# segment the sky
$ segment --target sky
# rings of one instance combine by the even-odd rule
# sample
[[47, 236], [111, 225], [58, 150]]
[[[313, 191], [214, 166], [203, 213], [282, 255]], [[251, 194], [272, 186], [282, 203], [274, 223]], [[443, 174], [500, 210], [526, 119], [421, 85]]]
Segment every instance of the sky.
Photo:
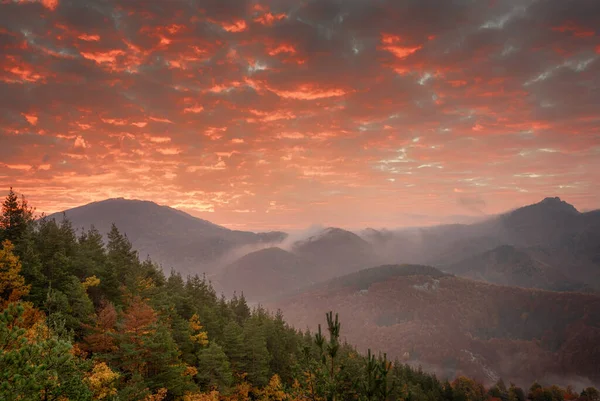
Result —
[[0, 187], [25, 194], [39, 212], [53, 212], [107, 198], [120, 197], [151, 200], [236, 229], [292, 229], [317, 224], [345, 227], [390, 227], [433, 224], [477, 218], [557, 196], [584, 210], [600, 208], [600, 1], [596, 0], [195, 0], [0, 0]]

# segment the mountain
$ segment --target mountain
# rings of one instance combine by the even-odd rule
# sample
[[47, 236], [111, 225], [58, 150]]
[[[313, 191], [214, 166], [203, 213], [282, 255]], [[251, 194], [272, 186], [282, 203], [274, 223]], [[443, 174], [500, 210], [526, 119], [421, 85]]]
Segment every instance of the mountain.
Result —
[[292, 246], [292, 252], [301, 257], [321, 267], [321, 280], [323, 280], [358, 270], [365, 266], [376, 265], [379, 260], [371, 245], [365, 240], [354, 233], [339, 228], [329, 227], [306, 239], [295, 242]]
[[[486, 258], [485, 253], [493, 250], [508, 245], [534, 259], [540, 269], [556, 273], [555, 277], [547, 280], [560, 280], [560, 274], [569, 282], [584, 283], [600, 291], [600, 212], [596, 211], [581, 213], [573, 206], [559, 198], [554, 197], [545, 199], [538, 203], [526, 206], [475, 224], [467, 225], [458, 224], [388, 231], [366, 230], [361, 233], [362, 238], [369, 242], [375, 251], [385, 263], [414, 263], [431, 265], [451, 272], [458, 264], [476, 262], [470, 258]], [[512, 282], [510, 277], [502, 278], [496, 277], [492, 282]], [[480, 273], [479, 278], [486, 279], [488, 273]]]
[[286, 234], [281, 232], [257, 233], [232, 230], [192, 216], [182, 211], [148, 201], [132, 200], [117, 198], [92, 203], [48, 216], [62, 221], [63, 215], [70, 220], [74, 227], [87, 229], [93, 225], [103, 234], [107, 234], [114, 222], [121, 232], [125, 233], [143, 259], [147, 255], [167, 269], [173, 268], [184, 274], [192, 273], [211, 272], [223, 257], [235, 249], [245, 246], [266, 246], [279, 243], [285, 239]]
[[506, 382], [524, 383], [558, 377], [561, 381], [600, 382], [600, 376], [597, 363], [600, 358], [600, 296], [591, 294], [545, 291], [495, 285], [449, 275], [431, 267], [416, 265], [387, 265], [367, 269], [314, 286], [307, 290], [277, 301], [269, 307], [282, 309], [287, 319], [297, 327], [315, 329], [322, 319], [322, 310], [332, 310], [339, 313], [346, 339], [364, 352], [369, 346], [376, 351], [387, 352], [389, 357], [398, 358], [410, 364], [434, 371], [444, 377], [466, 374], [492, 384], [501, 376]]
[[502, 285], [562, 291], [583, 291], [588, 287], [584, 284], [571, 281], [557, 269], [535, 258], [532, 252], [518, 249], [510, 245], [504, 245], [473, 256], [447, 267], [445, 270], [460, 276]]
[[272, 297], [276, 297], [311, 284], [318, 278], [318, 269], [314, 264], [292, 253], [277, 247], [271, 247], [249, 253], [227, 266], [217, 276], [214, 284], [227, 294], [231, 294], [233, 291], [242, 292], [249, 301], [259, 301]]

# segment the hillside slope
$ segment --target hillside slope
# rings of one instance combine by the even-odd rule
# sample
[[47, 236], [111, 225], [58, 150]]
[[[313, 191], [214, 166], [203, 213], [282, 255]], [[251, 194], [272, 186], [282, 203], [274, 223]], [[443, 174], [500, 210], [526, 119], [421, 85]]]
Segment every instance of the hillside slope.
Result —
[[600, 295], [534, 290], [494, 285], [444, 274], [436, 269], [424, 266], [401, 265], [372, 268], [333, 280], [277, 302], [271, 306], [282, 308], [289, 321], [300, 328], [306, 327], [315, 328], [323, 309], [338, 311], [348, 340], [362, 350], [371, 347], [415, 365], [419, 364], [444, 376], [466, 374], [491, 383], [500, 377], [520, 383], [558, 376], [564, 380], [600, 381], [597, 363], [600, 358]]
[[292, 246], [292, 252], [301, 257], [321, 267], [319, 280], [324, 280], [356, 271], [365, 266], [373, 266], [379, 264], [380, 260], [377, 254], [369, 243], [356, 234], [349, 231], [338, 228], [330, 227], [306, 239], [295, 242]]
[[470, 257], [447, 267], [446, 271], [464, 277], [496, 284], [503, 285], [559, 291], [583, 291], [588, 288], [585, 284], [576, 282], [569, 279], [557, 269], [535, 258], [535, 252], [518, 249], [510, 245], [504, 245]]
[[[76, 229], [82, 228], [87, 229], [93, 224], [102, 234], [108, 233], [112, 224], [116, 224], [121, 232], [125, 233], [144, 259], [147, 255], [167, 269], [173, 268], [183, 274], [209, 272], [213, 270], [220, 259], [233, 249], [247, 245], [259, 245], [276, 244], [284, 240], [287, 234], [279, 232], [258, 233], [231, 230], [166, 206], [161, 206], [153, 202], [118, 198], [92, 203], [63, 212]], [[58, 213], [48, 217], [62, 220], [64, 214]]]
[[216, 276], [214, 284], [228, 295], [235, 291], [239, 293], [243, 292], [248, 301], [259, 301], [278, 296], [314, 283], [318, 276], [318, 269], [314, 264], [292, 253], [277, 247], [271, 247], [247, 254], [226, 267]]

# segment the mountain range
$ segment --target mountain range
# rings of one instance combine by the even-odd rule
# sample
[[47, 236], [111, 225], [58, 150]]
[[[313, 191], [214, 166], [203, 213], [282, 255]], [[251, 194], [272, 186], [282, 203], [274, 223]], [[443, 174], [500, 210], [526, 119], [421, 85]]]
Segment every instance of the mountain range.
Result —
[[[243, 293], [247, 300], [283, 310], [287, 321], [299, 328], [316, 328], [326, 310], [338, 311], [343, 322], [346, 339], [363, 351], [368, 346], [413, 365], [420, 365], [445, 377], [465, 374], [490, 383], [500, 377], [520, 383], [544, 379], [557, 383], [600, 382], [597, 362], [600, 356], [600, 211], [581, 212], [560, 198], [546, 198], [540, 202], [471, 224], [457, 224], [394, 230], [365, 229], [357, 233], [330, 226], [302, 239], [293, 240], [284, 232], [257, 233], [231, 230], [168, 207], [145, 201], [112, 199], [65, 211], [64, 215], [77, 228], [95, 227], [105, 235], [114, 223], [125, 233], [142, 256], [148, 254], [167, 270], [173, 269], [185, 275], [206, 273], [216, 289], [226, 295]], [[61, 213], [48, 217], [62, 219]]]
[[[571, 205], [557, 198], [547, 198], [540, 202], [469, 225], [457, 224], [395, 230], [366, 229], [357, 233], [334, 227], [325, 228], [306, 238], [294, 241], [286, 240], [288, 234], [281, 232], [259, 233], [231, 230], [172, 208], [147, 201], [129, 200], [118, 198], [93, 203], [49, 216], [56, 219], [68, 218], [77, 229], [93, 226], [106, 235], [113, 223], [126, 234], [142, 257], [148, 255], [168, 270], [173, 269], [183, 274], [208, 274], [219, 289], [225, 292], [244, 291], [250, 299], [262, 300], [318, 282], [377, 265], [410, 263], [434, 266], [448, 273], [497, 284], [562, 291], [583, 291], [600, 290], [600, 211], [581, 213]], [[263, 277], [270, 270], [278, 278], [271, 287], [262, 281], [254, 288], [256, 277]], [[243, 275], [254, 279], [242, 280]]]

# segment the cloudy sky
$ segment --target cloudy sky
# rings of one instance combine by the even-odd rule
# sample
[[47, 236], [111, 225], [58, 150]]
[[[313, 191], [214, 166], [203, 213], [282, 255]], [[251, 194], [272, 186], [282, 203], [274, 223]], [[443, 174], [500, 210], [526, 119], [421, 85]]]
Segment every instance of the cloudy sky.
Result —
[[179, 208], [216, 223], [242, 229], [295, 228], [315, 223], [348, 227], [428, 224], [498, 212], [557, 195], [583, 210], [600, 207], [600, 0], [591, 0], [181, 0], [0, 0], [0, 187], [26, 194], [39, 212], [51, 212], [110, 197], [146, 199]]

